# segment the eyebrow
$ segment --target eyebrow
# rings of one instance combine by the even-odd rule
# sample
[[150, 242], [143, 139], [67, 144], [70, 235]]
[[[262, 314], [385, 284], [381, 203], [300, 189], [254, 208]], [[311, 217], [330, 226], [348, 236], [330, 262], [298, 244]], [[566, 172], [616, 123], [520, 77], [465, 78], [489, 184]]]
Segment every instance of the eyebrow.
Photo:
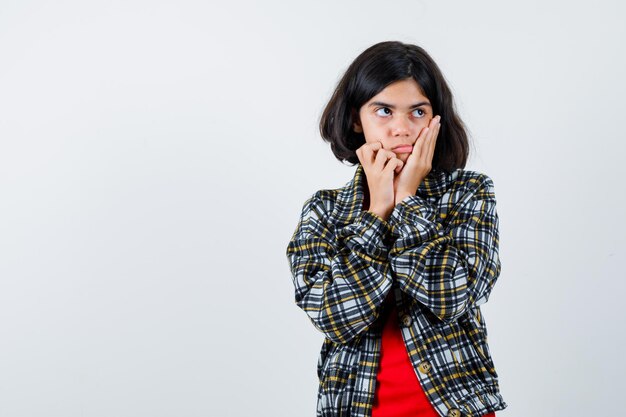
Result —
[[[393, 109], [397, 108], [396, 107], [396, 106], [382, 102], [379, 101], [373, 102], [368, 106], [378, 106], [387, 107]], [[414, 104], [409, 107], [411, 109], [426, 105], [432, 108], [431, 104], [428, 102], [421, 102]]]

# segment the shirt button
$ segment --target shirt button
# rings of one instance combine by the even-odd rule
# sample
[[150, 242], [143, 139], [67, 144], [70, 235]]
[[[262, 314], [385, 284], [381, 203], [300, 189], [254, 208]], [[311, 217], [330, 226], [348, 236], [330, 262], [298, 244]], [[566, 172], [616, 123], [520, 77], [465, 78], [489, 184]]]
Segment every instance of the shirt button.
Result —
[[447, 417], [461, 417], [461, 413], [459, 409], [453, 408], [451, 408], [448, 412]]
[[431, 366], [429, 362], [427, 361], [423, 361], [419, 363], [418, 368], [420, 371], [421, 372], [425, 374], [429, 372], [431, 370]]
[[403, 315], [401, 319], [403, 324], [403, 325], [407, 327], [411, 325], [412, 321], [412, 319], [410, 315], [406, 314], [404, 315]]

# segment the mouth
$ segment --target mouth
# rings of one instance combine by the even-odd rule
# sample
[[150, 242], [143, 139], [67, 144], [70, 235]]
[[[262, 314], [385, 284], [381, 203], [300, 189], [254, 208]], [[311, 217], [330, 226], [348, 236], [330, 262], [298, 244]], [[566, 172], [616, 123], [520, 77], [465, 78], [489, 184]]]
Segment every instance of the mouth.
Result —
[[394, 148], [393, 147], [393, 152], [398, 153], [411, 153], [413, 149], [413, 146], [411, 145], [401, 145]]

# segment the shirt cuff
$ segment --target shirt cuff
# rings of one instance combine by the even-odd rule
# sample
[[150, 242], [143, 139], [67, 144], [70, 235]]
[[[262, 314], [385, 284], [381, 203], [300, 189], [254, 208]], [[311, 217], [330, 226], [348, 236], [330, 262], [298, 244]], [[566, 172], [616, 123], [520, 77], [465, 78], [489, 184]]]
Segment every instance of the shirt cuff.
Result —
[[400, 226], [407, 223], [412, 224], [421, 224], [425, 222], [430, 223], [435, 222], [437, 211], [434, 205], [418, 195], [409, 195], [396, 205], [391, 213], [389, 222], [391, 226]]
[[392, 226], [385, 220], [381, 217], [371, 212], [363, 210], [352, 223], [345, 226], [338, 232], [338, 238], [344, 240], [345, 244], [353, 251], [360, 252], [365, 252], [368, 256], [381, 261], [386, 260], [391, 243], [392, 233]]

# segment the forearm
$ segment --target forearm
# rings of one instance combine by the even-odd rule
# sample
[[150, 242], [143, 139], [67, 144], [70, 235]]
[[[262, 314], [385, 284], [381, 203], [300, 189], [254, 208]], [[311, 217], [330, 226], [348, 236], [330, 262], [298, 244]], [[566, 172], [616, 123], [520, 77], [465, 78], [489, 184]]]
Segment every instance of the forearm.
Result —
[[390, 225], [373, 213], [364, 211], [354, 221], [339, 228], [329, 228], [321, 213], [323, 205], [320, 200], [311, 200], [305, 204], [299, 225], [288, 245], [286, 253], [288, 257], [295, 287], [295, 302], [309, 316], [315, 327], [336, 343], [347, 343], [364, 331], [377, 319], [381, 305], [392, 286], [392, 278], [389, 270], [388, 253], [391, 229]]

